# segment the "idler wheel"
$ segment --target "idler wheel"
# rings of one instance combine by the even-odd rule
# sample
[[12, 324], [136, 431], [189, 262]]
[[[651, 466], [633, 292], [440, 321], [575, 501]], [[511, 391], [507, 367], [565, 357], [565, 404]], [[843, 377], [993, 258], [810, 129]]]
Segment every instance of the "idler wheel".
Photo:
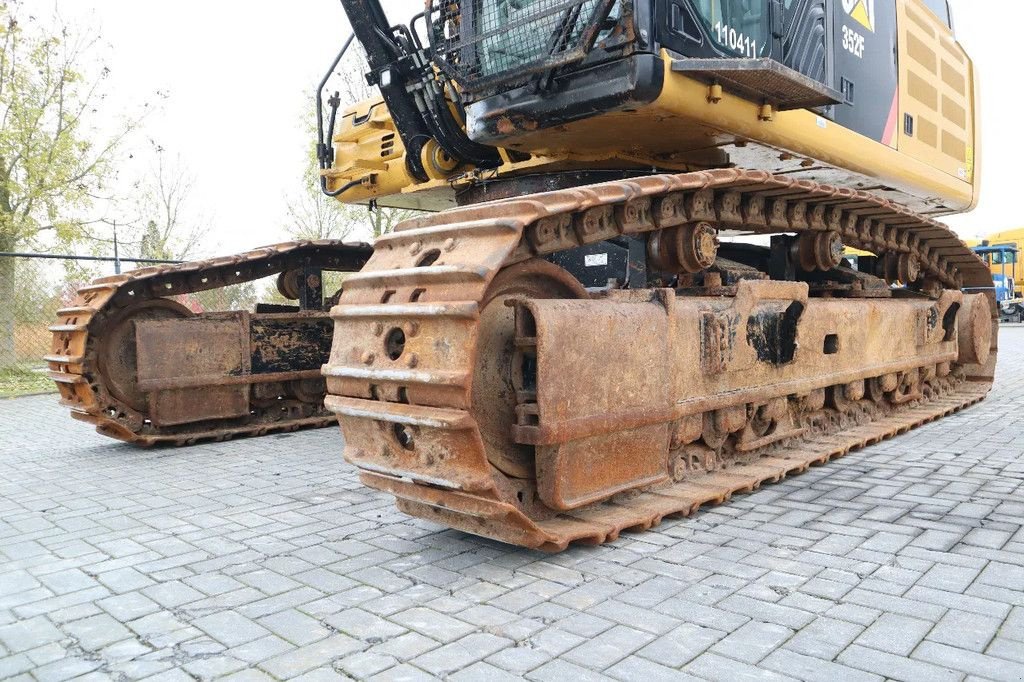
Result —
[[960, 364], [975, 364], [984, 365], [988, 360], [991, 350], [993, 325], [990, 300], [983, 294], [964, 295], [963, 303], [958, 315], [958, 338], [959, 360]]
[[535, 477], [533, 447], [515, 443], [512, 439], [512, 428], [516, 423], [516, 384], [522, 372], [522, 359], [515, 347], [515, 324], [514, 309], [505, 303], [513, 298], [552, 299], [586, 299], [588, 295], [585, 288], [565, 270], [546, 261], [534, 259], [502, 269], [491, 282], [480, 304], [480, 318], [471, 394], [473, 410], [490, 464], [512, 478], [531, 479]]
[[100, 342], [97, 353], [97, 368], [109, 393], [114, 397], [135, 411], [145, 412], [147, 408], [147, 396], [138, 387], [135, 322], [140, 321], [177, 319], [191, 317], [194, 313], [185, 306], [171, 299], [156, 298], [126, 307], [115, 313], [105, 324], [99, 335]]

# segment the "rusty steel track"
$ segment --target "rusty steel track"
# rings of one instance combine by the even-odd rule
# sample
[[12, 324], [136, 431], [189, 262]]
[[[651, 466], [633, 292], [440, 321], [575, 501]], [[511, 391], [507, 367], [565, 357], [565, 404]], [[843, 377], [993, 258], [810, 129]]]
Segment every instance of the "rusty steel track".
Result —
[[[71, 305], [58, 311], [58, 323], [49, 328], [52, 334], [51, 353], [46, 356], [50, 376], [58, 386], [61, 404], [69, 407], [73, 418], [95, 425], [98, 433], [141, 446], [164, 444], [184, 445], [203, 440], [218, 440], [329, 425], [332, 418], [319, 402], [321, 397], [293, 401], [301, 408], [287, 413], [276, 407], [255, 407], [250, 416], [228, 420], [212, 420], [170, 427], [156, 427], [142, 410], [134, 409], [114, 395], [113, 385], [135, 381], [135, 377], [108, 376], [100, 365], [99, 351], [106, 344], [121, 342], [109, 339], [112, 321], [140, 308], [175, 308], [171, 297], [248, 282], [311, 264], [330, 270], [357, 271], [373, 251], [369, 245], [328, 240], [285, 242], [226, 257], [166, 266], [144, 268], [96, 280], [78, 290]], [[277, 381], [287, 381], [289, 377], [276, 376]]]
[[[481, 317], [500, 273], [528, 266], [533, 258], [626, 235], [645, 235], [699, 222], [749, 233], [836, 234], [845, 245], [880, 255], [888, 280], [915, 281], [913, 297], [935, 301], [944, 291], [993, 286], [988, 268], [947, 227], [864, 192], [835, 188], [755, 171], [723, 170], [620, 181], [472, 206], [402, 223], [398, 231], [379, 240], [365, 269], [350, 278], [332, 315], [336, 324], [330, 363], [324, 368], [328, 389], [325, 405], [337, 414], [346, 438], [346, 458], [360, 468], [364, 483], [396, 495], [401, 510], [466, 531], [529, 547], [558, 552], [572, 542], [601, 543], [615, 538], [623, 530], [648, 528], [667, 516], [690, 514], [703, 504], [723, 502], [736, 492], [748, 491], [974, 404], [988, 394], [994, 375], [996, 341], [987, 304], [959, 317], [959, 362], [937, 374], [924, 360], [911, 376], [924, 377], [913, 390], [874, 400], [856, 416], [828, 413], [819, 403], [813, 423], [783, 441], [753, 448], [740, 459], [714, 471], [691, 473], [669, 484], [642, 488], [570, 511], [537, 513], [497, 469], [513, 470], [516, 452], [494, 455], [494, 423], [502, 424], [477, 392], [480, 372], [487, 372]], [[516, 293], [528, 298], [530, 285]], [[840, 387], [820, 386], [822, 394]]]

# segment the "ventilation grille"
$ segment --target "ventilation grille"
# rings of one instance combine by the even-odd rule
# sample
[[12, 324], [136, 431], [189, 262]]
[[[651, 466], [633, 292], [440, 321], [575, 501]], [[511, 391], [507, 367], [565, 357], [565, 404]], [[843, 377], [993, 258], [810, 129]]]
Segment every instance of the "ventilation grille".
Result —
[[902, 64], [906, 81], [906, 92], [911, 101], [906, 103], [907, 112], [916, 116], [918, 123], [917, 140], [942, 155], [962, 179], [969, 180], [973, 164], [973, 151], [970, 146], [973, 135], [973, 123], [970, 112], [972, 95], [968, 85], [969, 64], [966, 56], [946, 29], [928, 13], [921, 13], [908, 4], [905, 9], [908, 20], [903, 37], [908, 59]]

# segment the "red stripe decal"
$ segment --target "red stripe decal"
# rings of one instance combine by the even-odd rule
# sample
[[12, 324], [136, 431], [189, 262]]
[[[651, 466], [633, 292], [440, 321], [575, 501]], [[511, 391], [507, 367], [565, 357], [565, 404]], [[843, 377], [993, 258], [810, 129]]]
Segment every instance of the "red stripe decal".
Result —
[[883, 136], [882, 142], [887, 145], [892, 146], [895, 136], [899, 105], [899, 94], [898, 89], [894, 93], [893, 100]]

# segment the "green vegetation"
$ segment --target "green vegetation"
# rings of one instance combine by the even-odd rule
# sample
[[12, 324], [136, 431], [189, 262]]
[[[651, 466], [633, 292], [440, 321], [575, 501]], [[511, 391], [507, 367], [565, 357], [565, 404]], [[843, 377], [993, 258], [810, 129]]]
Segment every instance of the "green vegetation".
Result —
[[38, 366], [34, 367], [19, 366], [0, 368], [0, 398], [6, 398], [31, 394], [56, 392], [56, 387], [54, 383], [49, 377], [46, 371]]

